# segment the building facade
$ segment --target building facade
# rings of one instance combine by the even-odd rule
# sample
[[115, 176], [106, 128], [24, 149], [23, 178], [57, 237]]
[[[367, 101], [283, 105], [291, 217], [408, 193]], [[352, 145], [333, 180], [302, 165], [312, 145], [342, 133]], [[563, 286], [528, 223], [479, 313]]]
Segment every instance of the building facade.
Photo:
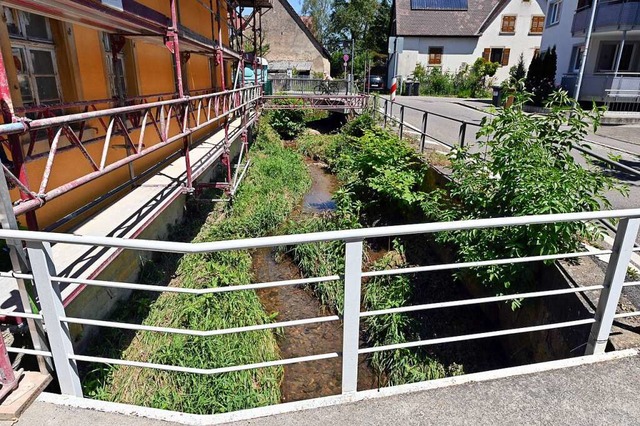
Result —
[[[558, 63], [556, 82], [581, 101], [592, 101], [610, 103], [611, 108], [636, 106], [640, 105], [640, 2], [632, 0], [588, 0], [546, 0], [548, 20], [543, 35], [542, 48], [555, 45], [558, 53]], [[582, 70], [583, 75], [579, 94], [576, 93], [578, 78]], [[591, 35], [588, 48], [585, 56], [585, 48], [589, 28], [591, 28]]]
[[[233, 85], [233, 61], [216, 58], [215, 38], [225, 50], [227, 59], [233, 52], [229, 47], [233, 32], [228, 22], [229, 10], [225, 1], [207, 1], [207, 8], [200, 0], [183, 0], [176, 3], [160, 0], [129, 0], [124, 9], [113, 8], [100, 0], [88, 9], [80, 2], [70, 2], [71, 6], [65, 8], [55, 1], [44, 4], [35, 1], [2, 1], [0, 28], [0, 46], [15, 115], [19, 119], [38, 119], [181, 97], [178, 86], [185, 96], [215, 92]], [[38, 188], [45, 180], [47, 188], [58, 188], [93, 172], [89, 158], [100, 166], [100, 158], [106, 150], [105, 165], [117, 162], [131, 154], [123, 131], [118, 128], [107, 129], [103, 118], [69, 125], [80, 137], [79, 141], [70, 140], [71, 132], [62, 132], [56, 140], [55, 161], [49, 159], [54, 135], [42, 131], [20, 136], [20, 144], [3, 140], [3, 163], [30, 188]], [[121, 167], [50, 201], [20, 220], [22, 225], [42, 229], [140, 174], [184, 148], [180, 140], [134, 161], [129, 168]], [[171, 4], [175, 4], [182, 48], [180, 55], [181, 72], [178, 76], [173, 49], [167, 30], [171, 23]], [[146, 131], [143, 148], [163, 142], [154, 131]], [[169, 114], [168, 138], [182, 125], [178, 116]], [[197, 131], [193, 143], [213, 130], [213, 126]], [[25, 195], [13, 187], [10, 198], [15, 202]], [[103, 142], [107, 133], [115, 140], [107, 150]], [[123, 118], [123, 126], [136, 128], [131, 119]], [[139, 129], [132, 132], [135, 138], [140, 133]], [[219, 19], [209, 17], [219, 12]], [[50, 173], [43, 173], [46, 167], [50, 167]]]
[[496, 74], [496, 80], [501, 81], [508, 76], [509, 68], [516, 64], [521, 53], [527, 66], [535, 54], [539, 52], [545, 18], [543, 10], [537, 0], [395, 0], [392, 10], [391, 36], [400, 38], [398, 43], [390, 42], [389, 80], [394, 74], [405, 78], [410, 77], [418, 63], [428, 68], [438, 67], [443, 70], [454, 72], [464, 66], [473, 64], [477, 58], [482, 57], [493, 62], [497, 62], [501, 65]]
[[290, 76], [294, 74], [303, 77], [317, 74], [330, 73], [330, 56], [326, 49], [320, 44], [303, 20], [286, 0], [273, 0], [273, 8], [262, 23], [262, 29], [264, 37], [264, 43], [270, 47], [264, 56], [269, 61], [269, 73], [275, 76]]

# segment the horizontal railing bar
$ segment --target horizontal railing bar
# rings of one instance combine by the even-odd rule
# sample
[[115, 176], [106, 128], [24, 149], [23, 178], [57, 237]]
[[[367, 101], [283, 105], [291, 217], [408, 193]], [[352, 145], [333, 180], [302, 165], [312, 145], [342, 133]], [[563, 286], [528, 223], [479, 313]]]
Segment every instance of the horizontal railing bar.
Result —
[[416, 224], [319, 232], [303, 234], [287, 235], [198, 243], [189, 243], [136, 239], [127, 239], [99, 236], [82, 236], [59, 233], [45, 233], [32, 231], [0, 229], [0, 238], [28, 241], [49, 241], [49, 242], [132, 249], [160, 252], [193, 253], [249, 249], [338, 240], [349, 241], [371, 238], [474, 229], [479, 228], [491, 228], [538, 224], [589, 220], [609, 218], [640, 218], [640, 208], [632, 209], [525, 216], [502, 218], [495, 218], [442, 222], [435, 222]]
[[367, 348], [363, 348], [358, 351], [359, 354], [364, 354], [397, 349], [434, 345], [448, 343], [485, 338], [495, 337], [532, 332], [590, 324], [595, 322], [594, 318], [549, 324], [496, 331], [470, 334], [465, 335], [441, 338], [425, 340]]
[[431, 115], [446, 119], [460, 123], [464, 123], [470, 125], [477, 126], [475, 127], [480, 127], [479, 123], [463, 120], [458, 119], [448, 116], [434, 112], [420, 109], [416, 107], [411, 106], [386, 99], [384, 99], [384, 102], [392, 104], [391, 111], [393, 110], [393, 105], [397, 105], [399, 107], [403, 107], [406, 109], [410, 109], [418, 112], [425, 113], [425, 112]]
[[292, 358], [281, 360], [264, 362], [227, 367], [215, 368], [210, 369], [186, 367], [144, 362], [82, 355], [70, 354], [69, 358], [77, 361], [92, 362], [121, 365], [176, 372], [209, 375], [269, 367], [286, 365], [303, 362], [307, 362], [335, 358], [341, 356], [336, 352]]
[[257, 331], [278, 328], [290, 327], [310, 324], [339, 321], [340, 317], [335, 315], [329, 316], [310, 318], [249, 326], [237, 327], [223, 329], [202, 331], [167, 327], [151, 326], [146, 325], [98, 320], [78, 318], [74, 317], [59, 317], [60, 321], [73, 324], [79, 324], [103, 327], [141, 331], [159, 332], [163, 333], [194, 336], [201, 337], [209, 337], [244, 332]]
[[18, 318], [22, 318], [37, 319], [42, 320], [43, 316], [39, 314], [28, 313], [24, 312], [9, 311], [5, 310], [0, 310], [0, 316], [14, 317]]
[[52, 358], [53, 356], [51, 352], [47, 351], [37, 350], [24, 348], [8, 347], [6, 348], [8, 353], [12, 353], [30, 355], [38, 356], [42, 356]]
[[31, 274], [22, 273], [18, 273], [11, 271], [7, 271], [9, 272], [0, 272], [0, 277], [6, 278], [23, 279], [29, 279], [29, 280], [33, 279], [33, 275]]
[[631, 312], [616, 314], [614, 317], [614, 318], [619, 319], [631, 317], [640, 316], [640, 311], [633, 311], [635, 312]]
[[[196, 101], [202, 99], [213, 98], [217, 96], [229, 96], [242, 91], [250, 92], [258, 89], [254, 86], [241, 88], [224, 91], [192, 96], [185, 96], [181, 98], [170, 99], [120, 107], [99, 110], [46, 118], [28, 120], [28, 126], [23, 126], [22, 132], [33, 131], [43, 128], [91, 119], [146, 110], [151, 108], [186, 103]], [[0, 135], [16, 133], [22, 133], [13, 127], [16, 123], [0, 124]], [[256, 99], [252, 99], [247, 103], [259, 101], [258, 95]]]
[[593, 285], [593, 286], [562, 289], [524, 293], [509, 295], [505, 295], [471, 299], [433, 303], [395, 308], [363, 312], [359, 315], [363, 317], [375, 316], [379, 315], [398, 313], [452, 307], [465, 306], [486, 303], [541, 297], [601, 290], [605, 287], [602, 285]]
[[338, 275], [329, 276], [306, 278], [251, 284], [220, 287], [199, 289], [151, 285], [145, 284], [127, 283], [111, 281], [83, 279], [79, 278], [52, 277], [52, 281], [56, 281], [61, 283], [80, 284], [103, 287], [168, 293], [174, 293], [200, 295], [238, 291], [297, 285], [311, 284], [331, 281], [335, 281], [342, 278]]
[[548, 260], [555, 260], [560, 259], [611, 254], [612, 250], [597, 250], [599, 251], [580, 252], [576, 252], [564, 254], [549, 255], [531, 256], [518, 258], [500, 259], [482, 261], [454, 263], [434, 265], [412, 267], [375, 271], [363, 272], [363, 277], [370, 277], [425, 272], [446, 270], [497, 265], [523, 263]]
[[630, 281], [632, 282], [627, 282], [623, 283], [623, 287], [629, 287], [636, 286], [640, 286], [640, 281]]

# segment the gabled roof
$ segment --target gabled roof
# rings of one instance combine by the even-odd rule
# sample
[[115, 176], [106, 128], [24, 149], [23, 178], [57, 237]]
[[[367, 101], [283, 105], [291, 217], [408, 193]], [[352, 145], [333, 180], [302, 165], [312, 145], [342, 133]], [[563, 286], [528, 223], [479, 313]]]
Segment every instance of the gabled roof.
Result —
[[[453, 10], [431, 7], [416, 9], [411, 9], [412, 0], [394, 0], [392, 31], [396, 36], [447, 36], [458, 37], [465, 36], [470, 37], [479, 36], [486, 27], [511, 0], [468, 0], [466, 10], [457, 9]], [[428, 5], [432, 2], [420, 2]], [[419, 4], [414, 0], [414, 6]]]
[[316, 38], [303, 21], [287, 0], [279, 0], [285, 9], [296, 23], [309, 39], [317, 50], [327, 59], [330, 59], [330, 53], [326, 49]]

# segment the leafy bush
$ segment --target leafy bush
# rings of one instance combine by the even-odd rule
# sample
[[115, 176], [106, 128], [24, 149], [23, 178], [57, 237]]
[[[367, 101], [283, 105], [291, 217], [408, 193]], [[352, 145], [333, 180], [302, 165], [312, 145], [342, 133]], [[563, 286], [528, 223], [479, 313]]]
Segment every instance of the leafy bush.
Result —
[[[603, 110], [598, 108], [586, 112], [575, 104], [565, 92], [559, 91], [552, 95], [548, 104], [550, 114], [541, 116], [525, 114], [522, 107], [529, 100], [528, 96], [518, 96], [512, 108], [502, 110], [493, 118], [484, 118], [478, 134], [479, 142], [473, 153], [467, 148], [453, 150], [451, 154], [452, 182], [447, 189], [454, 202], [449, 202], [444, 191], [434, 191], [423, 203], [424, 210], [431, 218], [439, 220], [461, 220], [483, 218], [590, 211], [611, 207], [604, 193], [610, 190], [625, 192], [625, 188], [613, 178], [606, 175], [598, 167], [592, 167], [589, 157], [582, 156], [587, 165], [583, 166], [575, 158], [577, 153], [572, 147], [572, 143], [584, 140], [590, 124], [596, 127]], [[563, 223], [487, 229], [454, 232], [440, 235], [440, 241], [455, 243], [461, 261], [468, 262], [481, 260], [554, 254], [579, 250], [581, 238], [595, 239], [599, 234], [598, 228], [583, 222]], [[472, 271], [482, 283], [499, 293], [515, 285], [525, 286], [528, 282], [530, 269], [522, 264], [472, 269]]]
[[420, 63], [416, 64], [413, 74], [414, 79], [420, 82], [420, 95], [450, 96], [467, 97], [485, 97], [489, 96], [489, 92], [487, 88], [487, 77], [491, 77], [495, 75], [499, 64], [486, 61], [482, 58], [478, 58], [472, 66], [464, 65], [454, 73], [448, 71], [444, 71], [439, 67], [426, 68]]
[[534, 56], [531, 63], [526, 77], [525, 86], [526, 91], [532, 95], [527, 103], [537, 106], [543, 106], [547, 100], [555, 90], [555, 76], [557, 69], [557, 59], [556, 48], [554, 45], [553, 48], [548, 48], [544, 54]]
[[[293, 139], [301, 133], [305, 127], [305, 111], [302, 109], [293, 109], [284, 108], [273, 110], [270, 114], [269, 121], [274, 130], [276, 130], [280, 136], [286, 140], [290, 140]], [[290, 105], [302, 105], [302, 100], [294, 100], [278, 99], [273, 102], [277, 105], [281, 105], [285, 106]]]

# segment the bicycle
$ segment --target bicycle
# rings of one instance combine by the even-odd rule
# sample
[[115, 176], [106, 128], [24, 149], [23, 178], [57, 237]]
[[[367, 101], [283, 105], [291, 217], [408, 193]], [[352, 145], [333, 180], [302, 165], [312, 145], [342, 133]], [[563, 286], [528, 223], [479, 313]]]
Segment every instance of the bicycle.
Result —
[[326, 80], [328, 81], [323, 81], [314, 87], [314, 94], [317, 95], [327, 94], [330, 95], [334, 95], [338, 93], [338, 86], [337, 82]]

